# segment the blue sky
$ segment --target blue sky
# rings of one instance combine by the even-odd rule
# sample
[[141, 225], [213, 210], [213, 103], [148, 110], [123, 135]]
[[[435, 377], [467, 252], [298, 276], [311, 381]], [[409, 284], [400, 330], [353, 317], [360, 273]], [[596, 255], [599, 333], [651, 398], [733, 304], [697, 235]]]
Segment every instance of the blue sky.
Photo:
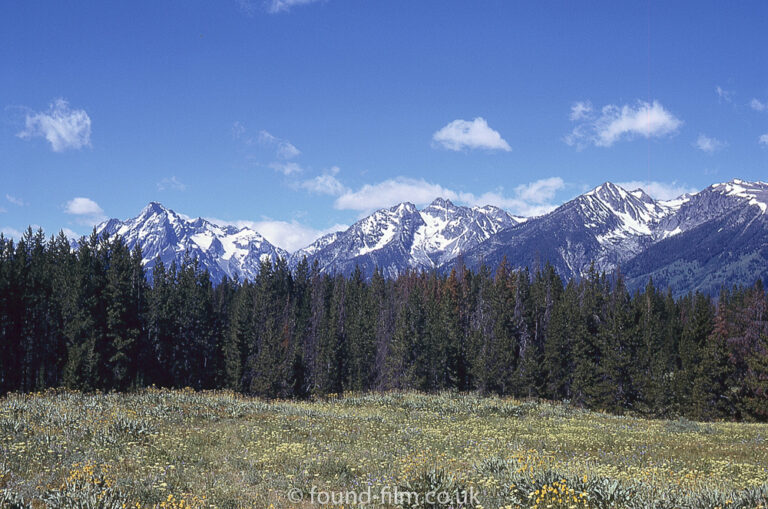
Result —
[[464, 204], [495, 204], [521, 215], [539, 214], [606, 180], [643, 186], [660, 199], [734, 178], [765, 181], [768, 158], [768, 2], [620, 2], [272, 0], [113, 2], [23, 1], [0, 4], [0, 229], [12, 237], [29, 225], [83, 235], [104, 217], [132, 218], [150, 201], [159, 201], [180, 213], [255, 227], [276, 244], [292, 250], [308, 243], [321, 232], [350, 224], [370, 210], [408, 200], [421, 205], [441, 194]]

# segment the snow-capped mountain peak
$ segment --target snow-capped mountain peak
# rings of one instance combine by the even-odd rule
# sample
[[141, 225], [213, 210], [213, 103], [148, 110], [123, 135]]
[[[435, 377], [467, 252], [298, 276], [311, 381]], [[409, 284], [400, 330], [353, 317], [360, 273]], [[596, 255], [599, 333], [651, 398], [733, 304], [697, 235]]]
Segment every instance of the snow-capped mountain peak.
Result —
[[[495, 206], [461, 206], [439, 197], [420, 210], [409, 201], [379, 210], [359, 220], [346, 230], [325, 235], [289, 257], [289, 266], [294, 267], [306, 256], [311, 264], [317, 262], [323, 273], [351, 273], [358, 265], [367, 277], [377, 268], [386, 276], [393, 277], [407, 270], [445, 270], [460, 257], [469, 267], [496, 263], [505, 257], [512, 264], [531, 267], [549, 260], [565, 277], [584, 276], [593, 262], [598, 270], [609, 271], [619, 265], [624, 265], [646, 253], [664, 257], [664, 264], [673, 263], [674, 250], [694, 238], [700, 244], [716, 234], [719, 244], [712, 244], [694, 265], [669, 266], [674, 273], [702, 272], [711, 254], [717, 254], [721, 244], [740, 257], [729, 270], [742, 271], [761, 264], [768, 213], [768, 183], [735, 180], [714, 184], [697, 193], [683, 195], [673, 200], [656, 200], [641, 189], [630, 191], [607, 181], [547, 214], [529, 219], [515, 217]], [[165, 207], [157, 202], [150, 202], [136, 217], [123, 221], [114, 218], [98, 226], [97, 232], [123, 236], [129, 247], [139, 245], [142, 249], [145, 266], [151, 269], [158, 257], [165, 264], [181, 261], [187, 252], [210, 272], [215, 283], [226, 277], [251, 279], [257, 275], [262, 262], [289, 256], [286, 252], [272, 245], [259, 233], [251, 229], [217, 224], [203, 218], [193, 219]], [[635, 265], [635, 270], [655, 263], [649, 258]], [[737, 246], [729, 236], [742, 235]], [[739, 251], [741, 245], [748, 246], [752, 251]]]
[[175, 260], [178, 264], [187, 252], [209, 270], [214, 281], [220, 281], [224, 276], [241, 279], [252, 278], [258, 273], [260, 264], [263, 260], [275, 261], [279, 257], [287, 258], [288, 254], [283, 250], [272, 245], [259, 233], [246, 227], [238, 228], [230, 225], [220, 226], [202, 218], [191, 219], [163, 206], [157, 202], [151, 202], [134, 218], [123, 221], [111, 219], [96, 227], [98, 234], [120, 235], [131, 250], [136, 245], [141, 247], [144, 266], [151, 270], [158, 258], [167, 266]]
[[641, 189], [630, 192], [615, 184], [607, 182], [597, 187], [578, 198], [583, 213], [588, 220], [587, 226], [604, 231], [607, 226], [609, 231], [603, 233], [603, 237], [650, 235], [655, 224], [668, 213], [668, 209], [661, 206]]
[[350, 272], [357, 265], [364, 267], [378, 266], [387, 275], [393, 276], [409, 269], [429, 270], [437, 268], [501, 230], [512, 227], [521, 222], [501, 209], [491, 206], [471, 208], [457, 205], [444, 198], [437, 198], [420, 211], [411, 203], [405, 202], [387, 209], [381, 209], [355, 223], [346, 231], [323, 237], [306, 248], [294, 253], [290, 263], [295, 266], [305, 255], [312, 260], [320, 260], [323, 270], [329, 272]]
[[751, 205], [758, 206], [764, 214], [768, 208], [768, 184], [759, 181], [755, 182], [747, 182], [740, 179], [734, 179], [728, 182], [715, 184], [710, 189], [727, 196], [745, 199]]
[[457, 210], [457, 206], [452, 203], [450, 199], [446, 199], [438, 197], [428, 206], [424, 210], [428, 210], [443, 211], [447, 213], [451, 213]]

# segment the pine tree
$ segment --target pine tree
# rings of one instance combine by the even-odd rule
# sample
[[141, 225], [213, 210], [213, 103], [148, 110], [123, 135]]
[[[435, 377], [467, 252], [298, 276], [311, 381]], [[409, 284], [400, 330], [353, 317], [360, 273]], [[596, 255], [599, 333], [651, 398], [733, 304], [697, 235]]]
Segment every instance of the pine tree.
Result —
[[479, 353], [480, 363], [480, 385], [484, 391], [506, 395], [511, 394], [515, 387], [515, 375], [521, 347], [518, 341], [520, 321], [519, 302], [517, 290], [518, 276], [510, 271], [505, 259], [497, 270], [493, 281], [487, 281], [481, 293], [481, 298], [488, 303], [487, 317], [490, 322], [489, 328], [484, 331], [483, 343]]
[[604, 321], [605, 278], [598, 275], [593, 264], [589, 271], [588, 277], [580, 283], [579, 296], [579, 315], [573, 318], [579, 322], [573, 343], [574, 370], [572, 388], [572, 396], [577, 403], [592, 407], [598, 407], [603, 401], [605, 379], [603, 375], [601, 366], [604, 354], [598, 335]]
[[343, 276], [339, 275], [329, 281], [330, 291], [327, 295], [327, 310], [320, 335], [318, 353], [318, 391], [323, 394], [340, 394], [346, 389], [348, 381], [349, 357], [346, 326], [347, 314], [346, 284]]
[[671, 385], [665, 352], [666, 329], [665, 325], [666, 321], [664, 300], [650, 279], [644, 292], [637, 301], [637, 310], [639, 317], [638, 325], [640, 334], [640, 348], [637, 359], [639, 369], [637, 385], [640, 392], [639, 410], [658, 416], [668, 407], [667, 388]]
[[638, 391], [636, 386], [635, 363], [639, 349], [630, 297], [625, 287], [622, 275], [617, 273], [615, 284], [606, 301], [605, 317], [598, 332], [598, 343], [603, 353], [600, 365], [601, 380], [595, 389], [597, 403], [600, 407], [615, 412], [634, 407], [638, 397]]
[[572, 279], [567, 285], [560, 299], [554, 302], [547, 338], [544, 349], [544, 355], [543, 366], [546, 378], [546, 397], [553, 399], [570, 399], [573, 383], [574, 361], [574, 355], [573, 351], [575, 338], [582, 337], [587, 333], [583, 329], [584, 324], [580, 317], [581, 312], [578, 303], [579, 288]]
[[108, 267], [106, 273], [106, 286], [104, 290], [104, 297], [106, 301], [106, 338], [109, 343], [106, 349], [104, 388], [124, 390], [137, 384], [139, 377], [139, 361], [143, 345], [141, 341], [143, 325], [144, 271], [140, 264], [136, 266], [136, 257], [131, 255], [121, 238], [115, 237], [105, 247], [108, 253]]
[[733, 375], [729, 360], [730, 356], [727, 341], [731, 334], [729, 325], [732, 321], [728, 307], [730, 297], [728, 291], [724, 290], [720, 293], [712, 332], [708, 338], [704, 347], [695, 380], [694, 393], [696, 397], [693, 403], [693, 414], [697, 419], [706, 420], [718, 418], [738, 418], [736, 411], [736, 403], [732, 397], [731, 386]]
[[173, 261], [167, 271], [163, 261], [158, 258], [155, 262], [152, 271], [152, 287], [148, 293], [148, 299], [147, 336], [152, 354], [145, 368], [148, 383], [169, 387], [175, 385], [172, 369], [172, 362], [176, 312], [173, 308], [176, 276], [176, 265]]
[[737, 312], [733, 314], [734, 337], [729, 338], [730, 360], [734, 377], [732, 385], [739, 389], [739, 413], [745, 417], [756, 420], [768, 420], [768, 304], [762, 282], [758, 280], [754, 287], [743, 289], [735, 306]]
[[713, 331], [714, 310], [711, 299], [697, 292], [694, 296], [690, 294], [681, 300], [680, 306], [681, 320], [681, 334], [679, 344], [679, 353], [680, 365], [676, 377], [675, 391], [677, 396], [677, 406], [679, 413], [696, 417], [702, 417], [702, 407], [700, 402], [705, 401], [710, 397], [705, 390], [707, 383], [701, 377], [710, 375], [701, 371], [702, 362], [705, 358], [708, 339]]
[[373, 385], [374, 377], [374, 367], [376, 347], [376, 334], [378, 315], [378, 307], [372, 297], [369, 286], [364, 281], [361, 269], [358, 266], [348, 280], [346, 294], [349, 324], [347, 328], [349, 343], [349, 389], [356, 391], [363, 391], [368, 389]]
[[104, 389], [104, 384], [102, 367], [106, 360], [103, 354], [106, 325], [106, 302], [103, 296], [103, 292], [106, 285], [106, 257], [104, 251], [104, 242], [108, 241], [99, 237], [94, 230], [88, 238], [82, 238], [77, 251], [76, 269], [77, 279], [76, 301], [65, 334], [67, 338], [67, 359], [64, 371], [64, 382], [68, 387], [84, 390]]

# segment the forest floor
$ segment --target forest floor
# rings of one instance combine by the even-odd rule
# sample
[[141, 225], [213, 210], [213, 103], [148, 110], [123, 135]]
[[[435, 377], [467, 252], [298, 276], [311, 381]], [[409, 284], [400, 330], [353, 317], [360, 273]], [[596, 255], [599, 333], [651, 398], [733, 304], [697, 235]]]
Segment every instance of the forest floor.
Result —
[[65, 391], [5, 396], [0, 405], [0, 507], [175, 507], [260, 508], [359, 507], [354, 502], [369, 502], [368, 507], [416, 506], [417, 498], [422, 507], [452, 507], [465, 500], [469, 507], [565, 507], [768, 507], [768, 425], [649, 420], [590, 412], [559, 403], [530, 402], [463, 394], [395, 393], [345, 396], [310, 402], [258, 400], [224, 392], [149, 390], [128, 394], [88, 395]]

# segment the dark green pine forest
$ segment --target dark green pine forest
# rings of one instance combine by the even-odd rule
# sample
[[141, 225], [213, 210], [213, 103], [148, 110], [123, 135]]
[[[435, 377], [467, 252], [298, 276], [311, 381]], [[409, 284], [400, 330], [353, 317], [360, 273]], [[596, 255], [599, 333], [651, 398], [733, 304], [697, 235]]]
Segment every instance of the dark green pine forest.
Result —
[[304, 261], [292, 272], [284, 260], [263, 264], [255, 281], [224, 281], [216, 286], [192, 258], [166, 267], [160, 262], [146, 275], [139, 250], [130, 251], [120, 239], [90, 235], [74, 250], [63, 233], [52, 239], [30, 229], [17, 243], [0, 236], [0, 393], [64, 387], [85, 391], [125, 391], [149, 385], [231, 390], [269, 398], [302, 398], [370, 390], [475, 391], [525, 398], [564, 400], [592, 409], [660, 417], [684, 416], [693, 419], [768, 420], [768, 301], [763, 284], [723, 289], [717, 298], [695, 293], [677, 299], [650, 280], [642, 291], [628, 292], [620, 273], [600, 274], [593, 270], [586, 278], [563, 282], [550, 266], [515, 271], [505, 262], [473, 272], [461, 267], [446, 275], [410, 272], [389, 280], [376, 273], [368, 280], [358, 271], [348, 276], [322, 274]]

